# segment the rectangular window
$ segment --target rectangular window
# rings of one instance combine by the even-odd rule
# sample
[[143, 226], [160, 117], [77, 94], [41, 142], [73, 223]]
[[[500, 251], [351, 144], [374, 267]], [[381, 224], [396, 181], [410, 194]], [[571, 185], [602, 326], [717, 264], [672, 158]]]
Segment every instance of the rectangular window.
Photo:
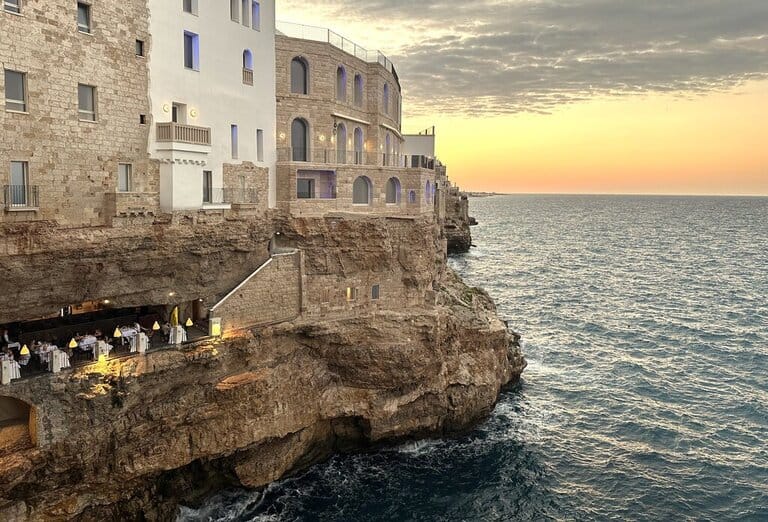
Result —
[[257, 1], [253, 1], [252, 6], [252, 28], [255, 30], [260, 31], [261, 28], [260, 23], [260, 3]]
[[10, 185], [8, 188], [9, 194], [6, 195], [6, 201], [12, 206], [28, 206], [28, 163], [20, 161], [11, 161], [11, 168]]
[[77, 2], [77, 25], [78, 31], [85, 33], [91, 33], [91, 6], [83, 2]]
[[143, 57], [145, 56], [144, 43], [144, 41], [142, 40], [137, 39], [136, 42], [135, 46], [135, 50], [136, 56]]
[[213, 199], [213, 190], [212, 171], [203, 171], [203, 203], [212, 203]]
[[315, 180], [311, 179], [303, 179], [299, 178], [297, 181], [297, 199], [313, 199], [315, 195]]
[[251, 15], [250, 2], [252, 0], [242, 0], [242, 24], [246, 27], [250, 27], [250, 13]]
[[347, 302], [351, 302], [356, 300], [357, 298], [357, 288], [349, 287], [346, 290], [346, 298]]
[[78, 99], [79, 117], [81, 120], [92, 121], [96, 121], [97, 114], [96, 111], [96, 88], [88, 85], [78, 84]]
[[239, 14], [240, 4], [240, 0], [230, 0], [230, 4], [231, 20], [237, 22], [239, 22], [240, 18]]
[[374, 300], [379, 300], [380, 298], [380, 285], [377, 284], [372, 286], [371, 293], [371, 299]]
[[4, 0], [4, 10], [13, 13], [20, 14], [21, 10], [21, 0]]
[[199, 71], [199, 35], [184, 30], [184, 64], [185, 68]]
[[264, 161], [264, 131], [261, 129], [257, 129], [256, 139], [257, 149], [257, 161], [262, 162]]
[[238, 159], [238, 126], [233, 124], [231, 127], [231, 154], [233, 159]]
[[117, 188], [118, 192], [131, 192], [132, 186], [132, 164], [124, 164], [120, 163], [122, 164], [118, 164], [118, 181]]
[[183, 0], [183, 11], [194, 15], [198, 15], [198, 0]]
[[26, 73], [9, 70], [5, 70], [5, 96], [6, 102], [5, 104], [6, 110], [25, 112], [27, 111], [26, 84]]

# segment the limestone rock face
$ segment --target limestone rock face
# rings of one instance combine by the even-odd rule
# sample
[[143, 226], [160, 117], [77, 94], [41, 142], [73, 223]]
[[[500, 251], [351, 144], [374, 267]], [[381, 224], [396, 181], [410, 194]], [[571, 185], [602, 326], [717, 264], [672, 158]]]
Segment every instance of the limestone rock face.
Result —
[[456, 254], [465, 253], [469, 251], [472, 245], [472, 240], [470, 227], [472, 218], [469, 217], [469, 209], [467, 196], [454, 187], [451, 187], [448, 191], [446, 197], [446, 207], [444, 229], [447, 241], [448, 254]]
[[436, 293], [436, 305], [415, 310], [382, 312], [329, 321], [298, 321], [252, 332], [247, 337], [149, 355], [81, 369], [74, 373], [23, 381], [13, 386], [14, 395], [36, 406], [43, 426], [39, 448], [3, 458], [0, 464], [0, 520], [76, 519], [99, 520], [145, 517], [150, 520], [165, 520], [173, 514], [178, 503], [223, 485], [259, 487], [338, 452], [387, 441], [424, 436], [438, 436], [470, 428], [491, 410], [502, 387], [517, 380], [524, 364], [486, 294], [466, 287], [448, 271]]

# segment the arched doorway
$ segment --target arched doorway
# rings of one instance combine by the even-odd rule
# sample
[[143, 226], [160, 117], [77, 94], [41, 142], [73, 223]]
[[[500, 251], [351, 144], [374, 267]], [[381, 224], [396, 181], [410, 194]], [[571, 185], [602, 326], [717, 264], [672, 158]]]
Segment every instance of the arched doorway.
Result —
[[399, 179], [395, 177], [391, 177], [387, 182], [386, 187], [386, 204], [395, 205], [399, 204], [401, 201], [401, 185]]
[[10, 397], [0, 396], [0, 456], [29, 448], [35, 445], [37, 437], [36, 428], [36, 413], [34, 407], [20, 400]]
[[292, 123], [291, 130], [292, 161], [308, 161], [308, 125], [306, 121], [300, 118], [295, 118]]
[[365, 176], [360, 176], [354, 181], [353, 188], [353, 204], [360, 205], [371, 205], [372, 185], [370, 179]]
[[339, 123], [337, 127], [336, 136], [336, 147], [337, 163], [342, 164], [347, 164], [347, 129], [344, 123]]

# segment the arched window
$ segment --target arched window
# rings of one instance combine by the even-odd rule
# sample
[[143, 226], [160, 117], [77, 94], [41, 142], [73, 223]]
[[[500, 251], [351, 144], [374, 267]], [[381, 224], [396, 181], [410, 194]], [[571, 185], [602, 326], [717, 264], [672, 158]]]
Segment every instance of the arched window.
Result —
[[345, 123], [339, 123], [337, 127], [336, 134], [336, 141], [337, 163], [342, 164], [347, 164], [347, 129]]
[[308, 65], [305, 59], [298, 57], [294, 57], [291, 63], [291, 92], [297, 94], [308, 94]]
[[356, 74], [354, 80], [354, 102], [356, 106], [361, 107], [363, 104], [363, 79], [360, 74]]
[[246, 70], [253, 71], [253, 58], [252, 53], [249, 49], [245, 49], [243, 52], [243, 68]]
[[356, 127], [354, 133], [354, 138], [355, 164], [359, 165], [363, 163], [364, 138], [362, 129], [360, 127]]
[[401, 200], [401, 185], [399, 179], [395, 177], [391, 177], [387, 182], [386, 187], [386, 204], [399, 204]]
[[409, 204], [416, 204], [417, 202], [417, 198], [416, 191], [414, 190], [410, 190], [408, 194], [408, 200]]
[[371, 203], [372, 187], [370, 179], [364, 176], [360, 176], [353, 182], [353, 204], [366, 205], [370, 205]]
[[389, 114], [390, 98], [390, 91], [389, 84], [385, 83], [383, 91], [383, 110], [384, 114]]
[[345, 68], [342, 66], [337, 67], [336, 88], [336, 92], [338, 101], [346, 102], [347, 96], [347, 76]]
[[308, 123], [303, 119], [297, 118], [292, 121], [291, 131], [292, 161], [308, 161]]

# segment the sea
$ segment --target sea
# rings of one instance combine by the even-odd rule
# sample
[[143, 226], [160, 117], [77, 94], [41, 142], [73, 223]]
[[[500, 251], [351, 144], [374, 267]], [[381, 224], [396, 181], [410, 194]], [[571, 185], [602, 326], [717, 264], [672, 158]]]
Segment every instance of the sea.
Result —
[[501, 316], [522, 336], [528, 366], [519, 385], [503, 394], [489, 419], [463, 437], [409, 443], [362, 455], [339, 455], [297, 476], [277, 482], [259, 492], [232, 490], [215, 494], [199, 509], [180, 508], [179, 521], [464, 521], [561, 520], [768, 521], [768, 198], [717, 197], [521, 196], [470, 198], [471, 213], [480, 223], [472, 229], [474, 249], [449, 261], [469, 284], [485, 288], [496, 301]]

